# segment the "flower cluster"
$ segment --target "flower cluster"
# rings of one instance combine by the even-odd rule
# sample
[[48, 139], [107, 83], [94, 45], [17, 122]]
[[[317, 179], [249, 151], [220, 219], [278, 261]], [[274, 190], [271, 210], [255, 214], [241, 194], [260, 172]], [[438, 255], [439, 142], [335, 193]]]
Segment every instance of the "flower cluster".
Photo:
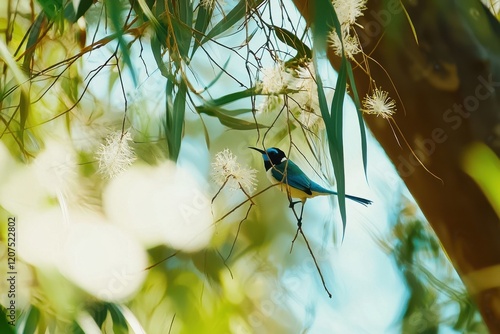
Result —
[[[315, 71], [312, 63], [308, 63], [293, 70], [284, 68], [282, 65], [269, 69], [262, 69], [264, 78], [268, 78], [269, 82], [261, 82], [262, 92], [275, 93], [272, 95], [268, 95], [262, 104], [257, 108], [262, 112], [267, 112], [282, 108], [285, 103], [283, 96], [285, 94], [284, 89], [288, 88], [286, 103], [288, 109], [298, 121], [301, 126], [313, 131], [323, 128], [324, 124], [320, 114], [317, 113], [319, 106], [316, 80], [314, 75]], [[277, 94], [281, 92], [282, 96]]]
[[331, 46], [337, 55], [341, 56], [343, 52], [348, 57], [352, 59], [354, 55], [360, 52], [361, 50], [358, 39], [354, 31], [353, 26], [355, 24], [358, 17], [363, 15], [363, 12], [366, 8], [366, 0], [333, 0], [332, 2], [341, 26], [341, 30], [340, 34], [342, 37], [342, 42], [335, 28], [331, 31], [328, 38], [330, 46]]
[[237, 162], [237, 158], [228, 148], [216, 153], [215, 160], [212, 164], [212, 178], [214, 182], [221, 186], [225, 184], [231, 189], [235, 190], [242, 188], [249, 192], [255, 191], [256, 183], [256, 169], [243, 167]]
[[290, 86], [290, 82], [294, 79], [292, 75], [284, 65], [283, 63], [278, 63], [278, 65], [270, 68], [264, 68], [261, 70], [262, 76], [260, 83], [261, 92], [264, 94], [269, 94], [274, 95], [282, 93], [286, 89]]

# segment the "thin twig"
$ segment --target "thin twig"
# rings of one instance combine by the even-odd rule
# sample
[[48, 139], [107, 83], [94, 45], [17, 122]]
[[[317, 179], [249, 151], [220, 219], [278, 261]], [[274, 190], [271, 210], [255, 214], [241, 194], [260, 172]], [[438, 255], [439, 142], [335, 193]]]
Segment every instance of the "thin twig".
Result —
[[298, 231], [301, 233], [309, 251], [314, 262], [320, 277], [324, 288], [330, 298], [332, 298], [332, 294], [330, 292], [327, 287], [322, 273], [320, 268], [318, 264], [315, 256], [303, 231], [301, 227], [298, 227]]
[[165, 261], [175, 256], [180, 252], [178, 251], [175, 252], [167, 257], [152, 265], [144, 269], [144, 271], [149, 270], [155, 267]]

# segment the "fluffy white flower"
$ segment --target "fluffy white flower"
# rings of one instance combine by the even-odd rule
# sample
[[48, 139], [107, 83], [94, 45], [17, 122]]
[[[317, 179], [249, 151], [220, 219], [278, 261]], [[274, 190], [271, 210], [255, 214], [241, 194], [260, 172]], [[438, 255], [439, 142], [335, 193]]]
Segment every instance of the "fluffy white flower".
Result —
[[221, 186], [225, 183], [230, 189], [240, 189], [240, 186], [250, 192], [255, 190], [256, 182], [256, 169], [243, 167], [237, 162], [237, 157], [233, 155], [229, 149], [225, 149], [215, 155], [215, 160], [212, 164], [212, 178], [217, 184]]
[[136, 159], [136, 157], [132, 149], [129, 145], [129, 141], [133, 141], [129, 131], [123, 134], [120, 132], [116, 132], [109, 135], [106, 139], [106, 144], [101, 144], [101, 145], [96, 154], [99, 164], [99, 172], [107, 177], [112, 178], [116, 176], [128, 168]]
[[290, 81], [294, 79], [292, 76], [284, 66], [282, 63], [278, 65], [271, 68], [264, 68], [261, 70], [262, 74], [262, 78], [260, 83], [262, 94], [279, 94], [284, 90], [289, 87]]
[[366, 96], [363, 101], [364, 108], [363, 111], [369, 114], [375, 114], [382, 117], [386, 119], [391, 118], [395, 111], [396, 111], [394, 99], [389, 97], [387, 92], [377, 88], [376, 88], [371, 96]]
[[363, 12], [366, 8], [366, 0], [333, 0], [332, 2], [334, 6], [336, 13], [341, 25], [353, 25], [355, 22], [357, 17], [362, 16]]
[[[342, 35], [344, 50], [346, 57], [353, 59], [353, 56], [361, 51], [359, 43], [357, 37], [350, 34], [347, 29], [342, 29]], [[329, 44], [333, 49], [336, 55], [341, 56], [342, 54], [342, 44], [340, 39], [336, 31], [332, 30], [328, 36], [328, 40]]]

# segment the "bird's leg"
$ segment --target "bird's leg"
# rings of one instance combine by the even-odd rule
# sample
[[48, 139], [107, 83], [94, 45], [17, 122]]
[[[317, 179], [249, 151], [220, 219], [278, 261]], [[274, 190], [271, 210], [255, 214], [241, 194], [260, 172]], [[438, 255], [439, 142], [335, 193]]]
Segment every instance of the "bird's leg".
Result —
[[[297, 228], [296, 233], [292, 241], [291, 247], [290, 249], [290, 253], [292, 252], [294, 243], [299, 233], [300, 230], [301, 232], [302, 220], [303, 212], [305, 204], [306, 199], [302, 199], [304, 200], [293, 202], [292, 201], [290, 205], [297, 219]], [[297, 203], [302, 202], [302, 208], [301, 206], [300, 216], [297, 216], [294, 209], [293, 209], [293, 205], [297, 204]]]
[[303, 212], [305, 204], [305, 199], [301, 201], [302, 203], [302, 205], [300, 215], [298, 220], [298, 224], [297, 224], [299, 228], [301, 228], [302, 222]]

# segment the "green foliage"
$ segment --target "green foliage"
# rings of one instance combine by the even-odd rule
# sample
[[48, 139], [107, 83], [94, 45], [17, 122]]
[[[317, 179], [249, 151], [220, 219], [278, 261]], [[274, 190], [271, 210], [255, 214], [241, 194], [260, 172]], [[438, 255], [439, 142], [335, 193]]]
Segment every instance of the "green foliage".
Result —
[[[406, 220], [403, 215], [394, 228], [393, 233], [394, 240], [389, 241], [392, 255], [406, 283], [410, 295], [407, 301], [406, 306], [402, 314], [402, 333], [438, 333], [441, 327], [446, 327], [464, 333], [481, 332], [485, 330], [477, 309], [461, 284], [457, 284], [458, 277], [451, 266], [436, 237], [426, 224], [418, 220]], [[450, 316], [450, 310], [459, 307], [456, 315]]]
[[[327, 35], [333, 26], [340, 35], [340, 24], [330, 0], [317, 1], [315, 9], [317, 20], [310, 31], [300, 25], [289, 27], [284, 22], [296, 23], [283, 11], [282, 22], [264, 17], [263, 12], [277, 10], [273, 1], [241, 0], [234, 4], [205, 5], [195, 1], [80, 1], [76, 13], [72, 1], [40, 0], [34, 11], [23, 16], [9, 15], [16, 32], [0, 43], [0, 55], [5, 64], [1, 79], [1, 140], [18, 161], [31, 162], [27, 168], [37, 168], [31, 161], [51, 139], [76, 146], [78, 135], [91, 133], [92, 138], [83, 136], [84, 148], [74, 148], [78, 162], [77, 179], [88, 193], [80, 196], [59, 191], [42, 198], [59, 210], [64, 206], [59, 195], [67, 196], [71, 205], [89, 207], [103, 215], [103, 189], [112, 182], [97, 174], [96, 152], [109, 132], [133, 132], [139, 164], [157, 164], [162, 154], [176, 162], [187, 139], [204, 141], [210, 149], [238, 148], [242, 160], [255, 162], [250, 154], [241, 153], [251, 142], [269, 146], [288, 146], [292, 155], [303, 158], [317, 176], [324, 177], [333, 165], [344, 236], [346, 227], [344, 139], [344, 104], [347, 85], [352, 89], [361, 135], [361, 150], [366, 176], [367, 160], [367, 139], [351, 62], [343, 55], [333, 96], [317, 66], [326, 51]], [[249, 319], [256, 314], [263, 300], [269, 302], [282, 273], [289, 264], [299, 266], [299, 253], [308, 249], [297, 244], [293, 254], [289, 254], [289, 239], [282, 243], [283, 236], [295, 233], [295, 226], [289, 220], [286, 196], [279, 197], [259, 185], [259, 196], [252, 196], [239, 190], [211, 189], [209, 200], [214, 221], [214, 239], [205, 249], [186, 253], [163, 246], [142, 245], [156, 266], [148, 271], [143, 286], [132, 299], [123, 303], [108, 303], [63, 278], [48, 285], [51, 278], [35, 265], [26, 265], [34, 277], [31, 305], [19, 319], [24, 333], [61, 332], [85, 333], [88, 320], [103, 332], [128, 333], [138, 324], [148, 333], [182, 332], [186, 333], [252, 331], [280, 332], [295, 325], [294, 310], [273, 299], [273, 311], [263, 315], [263, 327], [254, 326]], [[411, 295], [404, 315], [405, 319], [440, 302], [437, 290], [441, 277], [436, 278], [423, 268], [417, 255], [422, 250], [438, 257], [439, 244], [416, 224], [392, 241], [394, 256], [403, 273]], [[283, 65], [283, 75], [298, 79], [300, 71], [314, 64], [319, 112], [295, 100], [298, 94], [311, 92], [287, 82], [275, 91], [263, 92], [263, 67], [270, 63]], [[449, 290], [448, 295], [456, 298], [460, 306], [459, 319], [448, 322], [457, 330], [479, 327], [474, 307], [463, 293]], [[135, 98], [153, 77], [159, 93]], [[60, 293], [61, 281], [71, 296], [62, 301], [40, 297]], [[325, 127], [314, 127], [300, 118], [305, 115], [318, 117]], [[204, 173], [211, 161], [202, 161], [201, 153], [192, 163]], [[258, 111], [261, 101], [268, 106], [274, 103], [279, 107], [270, 111]], [[243, 64], [236, 74], [229, 64], [236, 59]], [[143, 52], [149, 52], [154, 60], [153, 67], [143, 59]], [[70, 311], [61, 306], [73, 300], [77, 303]], [[0, 332], [13, 332], [0, 320]], [[78, 43], [80, 34], [87, 34], [84, 47]], [[91, 56], [103, 52], [98, 64]], [[434, 321], [428, 330], [436, 330], [439, 326]], [[229, 46], [228, 36], [238, 40]], [[249, 288], [257, 275], [260, 281]], [[408, 320], [403, 327], [413, 330]], [[81, 28], [78, 23], [87, 22], [87, 27]], [[136, 203], [119, 203], [125, 207]]]
[[4, 308], [2, 307], [0, 307], [0, 330], [2, 333], [9, 334], [13, 334], [15, 333], [14, 328], [13, 326], [9, 324], [7, 319], [7, 315]]

